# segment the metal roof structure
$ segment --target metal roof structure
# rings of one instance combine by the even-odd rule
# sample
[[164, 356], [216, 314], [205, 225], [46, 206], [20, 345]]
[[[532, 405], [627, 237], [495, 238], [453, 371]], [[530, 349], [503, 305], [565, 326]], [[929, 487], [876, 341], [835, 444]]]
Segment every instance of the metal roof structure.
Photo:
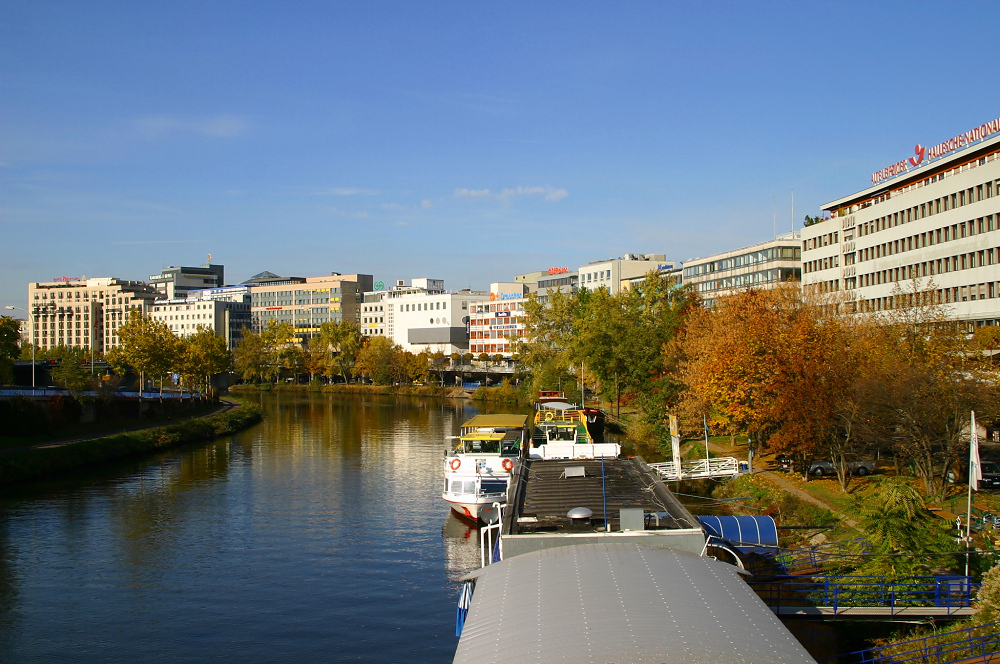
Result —
[[600, 543], [552, 548], [512, 557], [475, 572], [476, 588], [454, 660], [455, 664], [587, 662], [605, 664], [609, 662], [706, 664], [803, 663], [815, 661], [730, 565], [681, 551], [623, 543]]
[[475, 427], [524, 427], [528, 419], [528, 415], [516, 414], [480, 414], [473, 417], [462, 425], [463, 429]]

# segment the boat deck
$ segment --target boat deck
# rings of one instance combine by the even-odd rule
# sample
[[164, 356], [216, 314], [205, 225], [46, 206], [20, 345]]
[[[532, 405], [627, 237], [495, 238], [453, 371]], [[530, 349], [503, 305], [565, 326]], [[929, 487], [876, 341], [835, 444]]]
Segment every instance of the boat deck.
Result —
[[[621, 530], [620, 510], [631, 508], [641, 509], [647, 514], [645, 530], [658, 530], [699, 528], [696, 520], [670, 492], [656, 474], [640, 458], [608, 459], [602, 460], [527, 460], [517, 474], [518, 485], [514, 495], [515, 511], [503, 530], [508, 534], [549, 533], [561, 532], [578, 533], [605, 530], [606, 523], [610, 523], [612, 532]], [[570, 519], [567, 515], [570, 509], [584, 507], [593, 511], [590, 519]], [[605, 522], [605, 503], [607, 518]]]

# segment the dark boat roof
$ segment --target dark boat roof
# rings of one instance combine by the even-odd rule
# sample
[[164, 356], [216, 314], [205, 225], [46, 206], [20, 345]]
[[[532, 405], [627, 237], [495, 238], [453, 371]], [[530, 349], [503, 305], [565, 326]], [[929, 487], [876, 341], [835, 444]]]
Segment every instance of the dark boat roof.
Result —
[[517, 494], [514, 515], [505, 531], [511, 534], [524, 534], [532, 532], [570, 532], [595, 531], [594, 525], [571, 520], [566, 514], [572, 509], [584, 506], [592, 511], [594, 521], [603, 525], [605, 504], [609, 521], [613, 531], [620, 529], [619, 518], [621, 508], [642, 508], [644, 512], [661, 514], [660, 527], [667, 529], [700, 529], [700, 524], [670, 492], [655, 473], [639, 458], [604, 459], [602, 476], [602, 460], [528, 460], [519, 476], [522, 480]]

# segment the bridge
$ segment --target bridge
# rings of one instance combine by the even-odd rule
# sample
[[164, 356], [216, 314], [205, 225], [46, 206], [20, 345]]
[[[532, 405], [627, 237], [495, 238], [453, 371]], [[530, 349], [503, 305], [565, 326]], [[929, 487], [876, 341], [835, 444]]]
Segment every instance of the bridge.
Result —
[[663, 480], [704, 479], [736, 476], [741, 473], [739, 460], [734, 457], [716, 457], [714, 458], [682, 461], [679, 474], [676, 465], [673, 461], [647, 464], [650, 468], [656, 471]]
[[968, 616], [975, 613], [974, 601], [980, 584], [965, 576], [935, 576], [909, 577], [888, 582], [882, 577], [858, 576], [790, 575], [748, 580], [749, 585], [777, 616], [811, 618], [932, 618]]
[[[1000, 660], [1000, 623], [990, 623], [982, 625], [948, 632], [939, 632], [930, 636], [905, 641], [889, 645], [862, 650], [836, 656], [836, 661], [851, 664], [902, 664], [911, 662], [915, 664], [925, 664], [929, 662], [936, 664], [994, 664]], [[827, 661], [833, 658], [828, 658], [820, 661]]]

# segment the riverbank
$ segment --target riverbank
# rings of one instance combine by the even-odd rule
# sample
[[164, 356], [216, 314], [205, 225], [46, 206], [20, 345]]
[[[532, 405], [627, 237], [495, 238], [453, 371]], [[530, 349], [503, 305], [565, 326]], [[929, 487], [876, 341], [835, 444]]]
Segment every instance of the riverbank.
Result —
[[218, 413], [169, 425], [131, 431], [86, 440], [53, 442], [40, 446], [10, 450], [0, 456], [0, 486], [37, 480], [77, 468], [146, 454], [186, 444], [208, 441], [220, 436], [229, 435], [250, 427], [262, 420], [262, 410], [256, 405], [235, 402], [235, 406]]

